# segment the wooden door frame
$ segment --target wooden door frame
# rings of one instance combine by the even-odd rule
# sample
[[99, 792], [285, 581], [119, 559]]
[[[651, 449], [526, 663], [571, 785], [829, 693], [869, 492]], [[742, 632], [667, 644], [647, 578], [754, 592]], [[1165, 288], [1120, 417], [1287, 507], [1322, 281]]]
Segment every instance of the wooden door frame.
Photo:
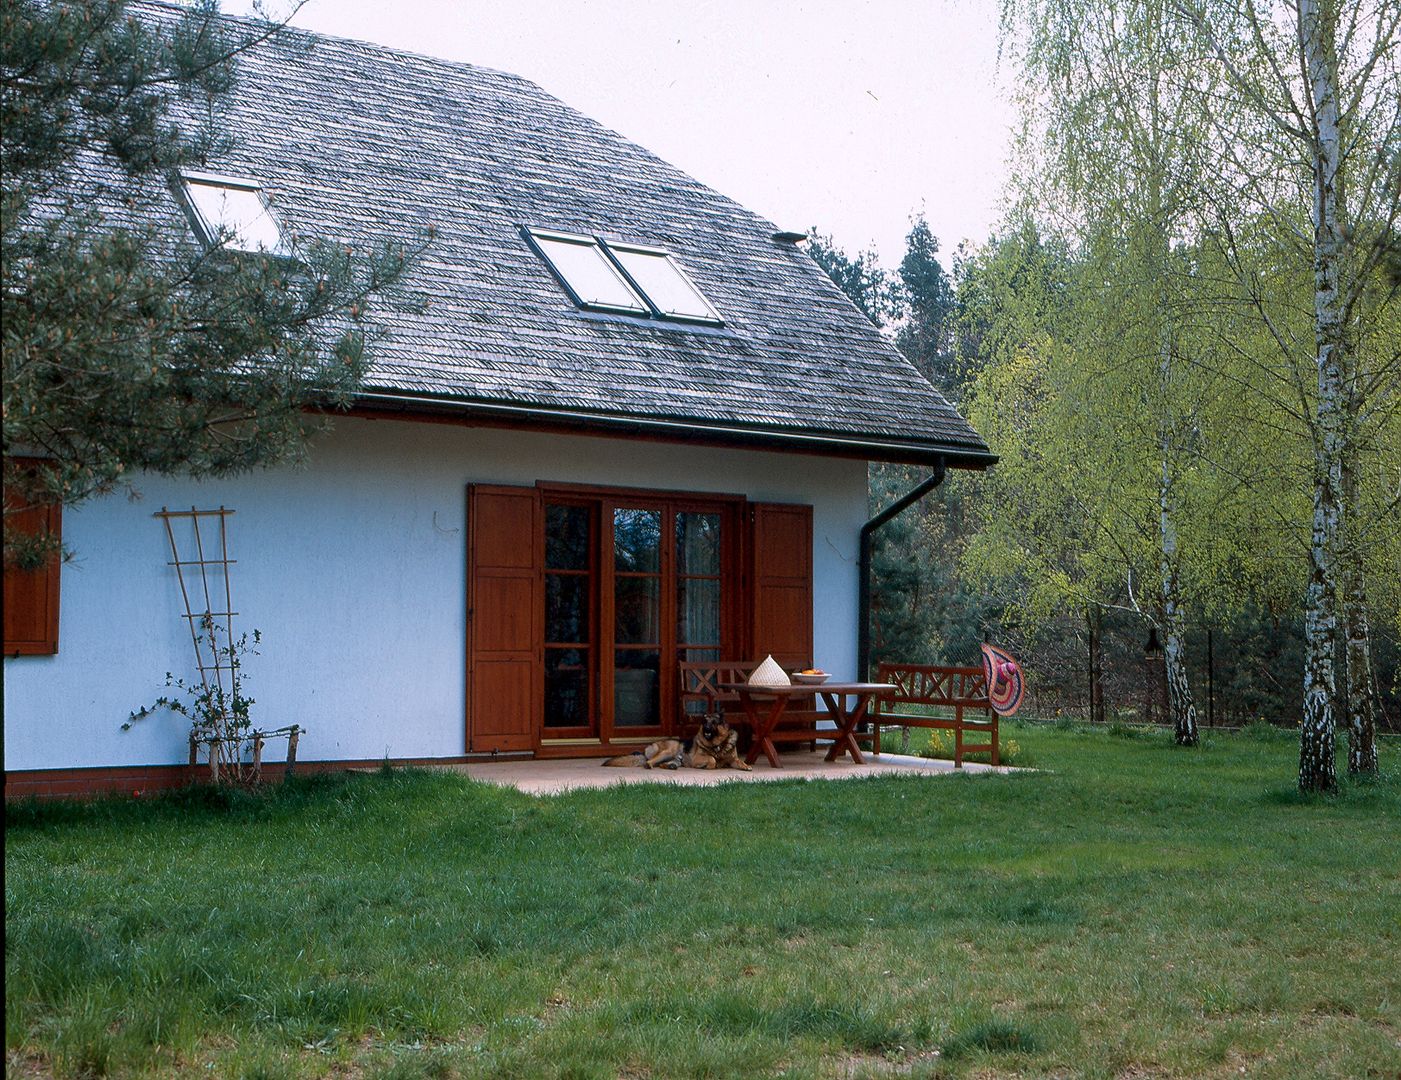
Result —
[[[750, 592], [745, 540], [748, 500], [742, 495], [719, 493], [536, 481], [543, 509], [552, 503], [598, 505], [595, 579], [597, 595], [593, 687], [598, 742], [545, 743], [543, 707], [535, 725], [536, 752], [577, 752], [627, 745], [673, 733], [678, 720], [671, 704], [676, 695], [675, 582], [674, 522], [676, 512], [716, 512], [722, 515], [721, 568], [721, 660], [748, 647], [749, 621], [745, 616]], [[662, 510], [663, 535], [659, 563], [661, 590], [658, 695], [659, 725], [622, 731], [633, 732], [618, 741], [612, 724], [613, 656], [615, 646], [613, 626], [614, 581], [611, 554], [612, 521], [604, 521], [604, 510], [622, 507]], [[543, 546], [546, 515], [542, 509], [540, 542]]]

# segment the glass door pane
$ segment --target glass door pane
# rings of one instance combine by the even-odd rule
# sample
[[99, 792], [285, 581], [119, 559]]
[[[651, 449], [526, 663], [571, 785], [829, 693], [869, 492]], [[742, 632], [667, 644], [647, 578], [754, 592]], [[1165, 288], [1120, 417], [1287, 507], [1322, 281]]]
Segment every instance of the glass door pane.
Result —
[[573, 650], [547, 648], [545, 655], [545, 714], [544, 721], [546, 728], [591, 728], [589, 652], [585, 650]]
[[660, 724], [660, 675], [659, 650], [618, 649], [615, 653], [613, 725], [615, 729], [656, 726]]
[[681, 511], [676, 514], [676, 553], [678, 573], [682, 575], [703, 575], [716, 576], [720, 575], [721, 549], [721, 515], [717, 513], [700, 513]]
[[594, 512], [588, 505], [550, 504], [546, 506], [545, 577], [544, 725], [550, 737], [589, 737], [597, 733], [597, 718], [594, 706], [593, 682], [595, 621]]
[[662, 510], [647, 508], [614, 507], [613, 514], [614, 580], [613, 628], [614, 656], [613, 729], [660, 726], [662, 562]]
[[676, 624], [676, 645], [678, 658], [691, 661], [718, 659], [722, 640], [721, 514], [713, 512], [678, 511], [675, 516]]
[[646, 573], [655, 574], [659, 571], [661, 550], [661, 510], [641, 509], [618, 507], [613, 512], [615, 570], [620, 573]]

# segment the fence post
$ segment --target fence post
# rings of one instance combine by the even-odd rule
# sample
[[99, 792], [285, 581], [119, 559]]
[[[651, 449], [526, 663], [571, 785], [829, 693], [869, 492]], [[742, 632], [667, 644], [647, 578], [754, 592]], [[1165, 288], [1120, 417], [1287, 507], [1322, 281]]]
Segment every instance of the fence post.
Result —
[[1208, 627], [1207, 632], [1207, 657], [1208, 691], [1208, 727], [1214, 727], [1214, 641], [1212, 628]]

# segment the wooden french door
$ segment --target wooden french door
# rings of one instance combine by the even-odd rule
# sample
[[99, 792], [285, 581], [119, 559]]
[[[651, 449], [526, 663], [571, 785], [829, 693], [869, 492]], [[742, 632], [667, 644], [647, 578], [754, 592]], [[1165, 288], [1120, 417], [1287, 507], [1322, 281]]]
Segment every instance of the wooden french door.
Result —
[[733, 655], [739, 647], [740, 562], [738, 501], [641, 495], [588, 495], [545, 492], [544, 641], [542, 741], [613, 741], [653, 737], [673, 728], [677, 662]]
[[804, 505], [748, 504], [742, 498], [552, 486], [516, 487], [473, 485], [469, 490], [467, 563], [467, 749], [475, 752], [537, 749], [641, 741], [676, 730], [677, 661], [760, 658], [770, 652], [788, 667], [810, 665], [813, 645], [812, 509]]

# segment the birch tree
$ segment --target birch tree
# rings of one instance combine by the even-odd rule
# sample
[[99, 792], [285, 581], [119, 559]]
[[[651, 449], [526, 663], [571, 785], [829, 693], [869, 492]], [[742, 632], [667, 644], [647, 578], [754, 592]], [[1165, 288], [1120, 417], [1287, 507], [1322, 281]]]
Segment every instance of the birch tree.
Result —
[[[1368, 666], [1363, 534], [1346, 472], [1357, 469], [1366, 443], [1369, 393], [1394, 379], [1395, 357], [1369, 369], [1359, 348], [1367, 290], [1377, 279], [1395, 242], [1401, 186], [1401, 89], [1397, 53], [1401, 8], [1392, 0], [1342, 3], [1337, 0], [1173, 0], [1174, 8], [1199, 36], [1207, 63], [1228, 93], [1207, 92], [1200, 77], [1191, 86], [1213, 127], [1215, 204], [1268, 225], [1280, 249], [1312, 268], [1309, 402], [1304, 413], [1312, 446], [1312, 504], [1305, 611], [1306, 639], [1298, 783], [1304, 791], [1326, 791], [1336, 787], [1334, 743], [1341, 699], [1351, 740], [1350, 769], [1375, 769], [1375, 744], [1366, 685]], [[1260, 309], [1288, 371], [1303, 358], [1295, 338]], [[1357, 669], [1341, 696], [1337, 680], [1342, 640]], [[1218, 222], [1232, 247], [1230, 222]]]
[[1369, 583], [1383, 595], [1401, 589], [1401, 430], [1401, 295], [1378, 282], [1363, 299], [1358, 346], [1350, 353], [1346, 380], [1348, 431], [1341, 468], [1345, 530], [1341, 568], [1340, 600], [1346, 685], [1342, 697], [1348, 734], [1348, 773], [1375, 774], [1379, 767], [1376, 737], [1377, 692], [1371, 645]]
[[1186, 670], [1181, 525], [1184, 462], [1192, 453], [1186, 437], [1196, 425], [1184, 405], [1184, 314], [1174, 281], [1174, 244], [1182, 244], [1192, 213], [1199, 169], [1200, 121], [1177, 85], [1184, 41], [1181, 23], [1164, 0], [1013, 0], [1004, 7], [1004, 39], [1018, 50], [1032, 87], [1025, 111], [1032, 128], [1045, 134], [1044, 176], [1077, 230], [1091, 240], [1088, 253], [1105, 257], [1105, 293], [1136, 314], [1127, 335], [1102, 343], [1119, 361], [1140, 370], [1142, 405], [1154, 428], [1157, 546], [1155, 619], [1163, 633], [1170, 711], [1178, 744], [1195, 745], [1198, 740], [1196, 711]]

